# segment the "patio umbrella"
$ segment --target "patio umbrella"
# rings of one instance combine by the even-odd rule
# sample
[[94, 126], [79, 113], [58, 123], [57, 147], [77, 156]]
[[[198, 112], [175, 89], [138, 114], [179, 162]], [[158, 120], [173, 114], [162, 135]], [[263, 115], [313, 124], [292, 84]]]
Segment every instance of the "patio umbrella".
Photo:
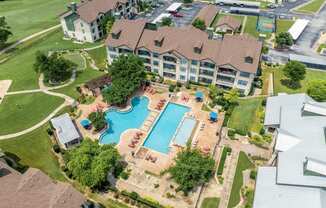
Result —
[[210, 120], [215, 121], [217, 120], [218, 114], [217, 113], [212, 111], [210, 114]]
[[203, 92], [199, 91], [198, 90], [195, 94], [196, 100], [198, 101], [202, 101], [203, 99]]
[[84, 119], [80, 121], [80, 124], [85, 128], [89, 127], [91, 123], [90, 120], [86, 119]]

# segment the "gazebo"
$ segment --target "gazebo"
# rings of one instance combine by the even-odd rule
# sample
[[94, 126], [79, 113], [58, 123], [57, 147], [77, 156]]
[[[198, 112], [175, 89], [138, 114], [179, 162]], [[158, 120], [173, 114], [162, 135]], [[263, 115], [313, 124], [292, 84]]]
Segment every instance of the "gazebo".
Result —
[[218, 114], [216, 112], [212, 111], [210, 114], [210, 120], [213, 121], [217, 121], [218, 117]]
[[198, 102], [203, 101], [204, 96], [203, 93], [204, 92], [199, 91], [198, 90], [195, 94], [196, 99]]

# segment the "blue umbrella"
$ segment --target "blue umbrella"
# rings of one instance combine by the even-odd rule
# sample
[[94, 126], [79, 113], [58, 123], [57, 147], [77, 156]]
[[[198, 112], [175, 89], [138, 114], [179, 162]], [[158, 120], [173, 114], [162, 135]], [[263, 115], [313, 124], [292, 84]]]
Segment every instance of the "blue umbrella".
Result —
[[200, 101], [203, 100], [203, 92], [199, 91], [198, 90], [195, 94], [196, 99]]
[[210, 115], [210, 120], [215, 121], [217, 120], [218, 116], [219, 115], [215, 112], [211, 112]]

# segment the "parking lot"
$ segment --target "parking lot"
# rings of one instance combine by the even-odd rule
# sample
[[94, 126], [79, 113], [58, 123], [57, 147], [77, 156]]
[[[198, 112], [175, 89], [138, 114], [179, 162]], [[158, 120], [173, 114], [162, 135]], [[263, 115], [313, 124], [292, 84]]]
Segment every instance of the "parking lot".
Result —
[[[190, 7], [186, 7], [182, 6], [178, 13], [179, 15], [183, 17], [176, 17], [172, 15], [171, 14], [171, 19], [172, 19], [176, 27], [180, 27], [191, 24], [192, 21], [200, 10], [202, 8], [207, 4], [199, 2], [194, 2]], [[167, 13], [165, 10], [173, 3], [175, 3], [175, 1], [169, 0], [163, 2], [156, 7], [150, 12], [146, 14], [138, 15], [137, 18], [144, 18], [151, 22], [162, 13]]]

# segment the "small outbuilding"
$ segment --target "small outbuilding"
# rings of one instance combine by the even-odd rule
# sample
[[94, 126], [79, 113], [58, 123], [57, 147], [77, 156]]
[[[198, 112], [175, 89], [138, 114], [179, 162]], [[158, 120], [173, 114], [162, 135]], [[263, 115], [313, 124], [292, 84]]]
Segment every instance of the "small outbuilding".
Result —
[[107, 74], [101, 76], [91, 80], [87, 82], [86, 82], [84, 86], [89, 90], [91, 91], [94, 96], [97, 96], [101, 94], [101, 90], [110, 85], [111, 85], [112, 81], [110, 76]]
[[241, 21], [231, 16], [224, 16], [219, 19], [218, 20], [216, 27], [216, 31], [226, 33], [233, 34], [239, 31], [241, 27]]
[[51, 123], [53, 127], [55, 130], [55, 134], [57, 141], [64, 149], [68, 149], [76, 145], [80, 144], [82, 138], [75, 124], [71, 118], [70, 117], [68, 113], [66, 113], [59, 116], [52, 119], [51, 118]]

